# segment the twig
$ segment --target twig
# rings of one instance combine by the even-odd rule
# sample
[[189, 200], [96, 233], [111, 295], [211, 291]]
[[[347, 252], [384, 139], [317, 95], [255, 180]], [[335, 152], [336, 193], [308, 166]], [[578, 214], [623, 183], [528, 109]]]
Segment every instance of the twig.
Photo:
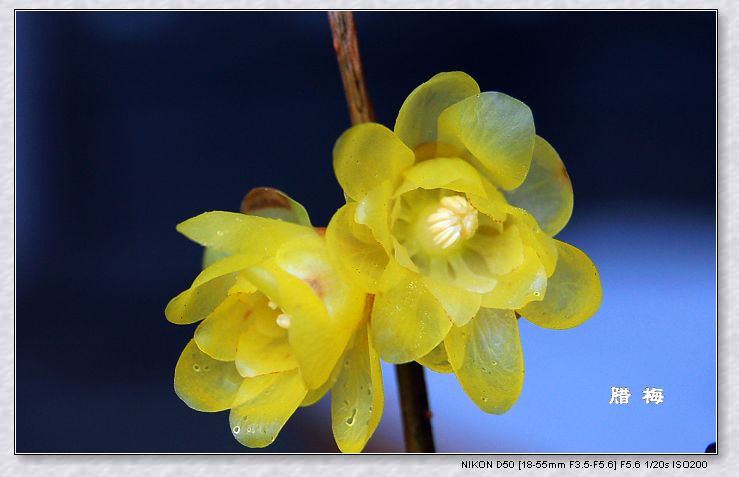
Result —
[[[352, 12], [341, 12], [336, 11], [328, 13], [334, 45], [344, 87], [352, 124], [374, 121], [374, 114], [366, 87], [358, 45], [354, 20]], [[417, 363], [413, 362], [395, 366], [401, 403], [406, 452], [435, 452], [431, 423], [431, 412], [429, 408], [423, 367]]]
[[333, 40], [333, 44], [336, 54], [343, 83], [352, 124], [374, 121], [374, 112], [370, 102], [363, 71], [358, 45], [353, 13], [344, 11], [333, 11], [328, 13]]

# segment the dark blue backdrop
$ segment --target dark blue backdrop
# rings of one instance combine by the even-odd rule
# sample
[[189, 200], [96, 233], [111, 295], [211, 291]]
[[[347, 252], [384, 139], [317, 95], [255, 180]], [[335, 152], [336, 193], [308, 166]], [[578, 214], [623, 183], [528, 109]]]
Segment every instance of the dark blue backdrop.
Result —
[[[172, 326], [162, 316], [166, 301], [187, 286], [198, 270], [200, 250], [173, 230], [176, 223], [208, 209], [236, 209], [245, 191], [260, 184], [279, 187], [307, 206], [316, 224], [325, 224], [344, 199], [330, 169], [332, 144], [349, 122], [325, 13], [311, 12], [18, 12], [16, 16], [16, 418], [16, 449], [20, 452], [247, 452], [230, 435], [225, 414], [199, 414], [183, 405], [172, 391], [173, 366], [194, 328]], [[575, 331], [558, 333], [521, 325], [528, 375], [521, 401], [504, 417], [482, 415], [447, 376], [429, 375], [439, 449], [448, 451], [701, 452], [715, 437], [715, 207], [715, 14], [709, 12], [363, 12], [356, 15], [362, 54], [378, 121], [391, 126], [404, 97], [417, 85], [439, 71], [464, 70], [477, 79], [483, 90], [501, 90], [527, 103], [533, 110], [538, 133], [555, 145], [567, 165], [575, 187], [575, 214], [562, 236], [590, 254], [602, 270], [605, 306], [593, 320]], [[295, 415], [270, 451], [334, 451], [325, 402]], [[385, 417], [368, 450], [402, 450], [392, 367], [385, 367], [388, 396]], [[619, 410], [608, 406], [610, 386], [632, 386], [633, 404]], [[664, 407], [646, 407], [638, 398], [645, 386], [666, 387]]]

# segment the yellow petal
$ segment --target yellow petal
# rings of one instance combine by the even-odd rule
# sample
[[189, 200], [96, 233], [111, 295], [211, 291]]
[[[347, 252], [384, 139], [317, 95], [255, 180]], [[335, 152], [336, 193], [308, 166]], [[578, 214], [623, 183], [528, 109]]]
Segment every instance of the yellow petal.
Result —
[[277, 219], [310, 227], [311, 223], [306, 209], [299, 203], [291, 198], [283, 192], [270, 187], [258, 187], [250, 190], [241, 203], [240, 211], [245, 214]]
[[236, 273], [232, 273], [227, 275], [221, 276], [184, 291], [171, 300], [168, 304], [165, 310], [165, 315], [168, 321], [177, 324], [190, 324], [205, 319], [227, 296], [229, 289], [234, 285], [236, 278]]
[[443, 342], [438, 345], [428, 354], [417, 360], [419, 363], [438, 373], [451, 373], [453, 370], [449, 361]]
[[238, 338], [251, 324], [249, 317], [252, 304], [236, 295], [230, 295], [199, 325], [195, 332], [194, 339], [200, 349], [213, 358], [222, 361], [235, 361]]
[[539, 259], [544, 266], [547, 276], [551, 276], [554, 272], [557, 265], [558, 253], [555, 240], [540, 229], [534, 217], [525, 210], [515, 207], [510, 206], [506, 209], [509, 215], [509, 221], [517, 226], [521, 235], [522, 242], [526, 245], [532, 247], [535, 251]]
[[273, 219], [221, 211], [204, 213], [180, 223], [177, 227], [178, 231], [190, 239], [202, 245], [231, 254], [242, 254], [255, 262], [273, 255], [279, 246], [287, 240], [294, 237], [317, 234], [312, 228]]
[[481, 294], [473, 292], [436, 280], [427, 277], [423, 277], [423, 282], [431, 293], [439, 302], [456, 326], [462, 326], [478, 313], [481, 302]]
[[383, 411], [384, 393], [379, 359], [368, 343], [368, 336], [366, 328], [362, 327], [355, 338], [354, 345], [344, 358], [343, 369], [332, 391], [331, 405], [333, 433], [339, 449], [343, 452], [361, 452], [376, 428]]
[[406, 170], [403, 175], [404, 181], [395, 192], [396, 197], [406, 192], [419, 188], [428, 189], [447, 189], [459, 192], [474, 194], [482, 196], [486, 194], [481, 177], [477, 170], [467, 162], [458, 158], [436, 158], [423, 161]]
[[527, 319], [535, 324], [545, 328], [558, 329], [565, 329], [577, 326], [593, 316], [600, 306], [602, 299], [602, 290], [599, 275], [595, 266], [588, 256], [574, 246], [555, 240], [559, 254], [555, 272], [548, 280], [546, 292], [542, 301], [531, 302], [519, 311]]
[[213, 412], [221, 411], [230, 408], [243, 379], [238, 373], [233, 362], [218, 361], [203, 353], [197, 346], [194, 340], [191, 340], [184, 349], [176, 365], [174, 384], [177, 395], [190, 407], [198, 411]]
[[371, 234], [369, 228], [354, 221], [356, 203], [349, 203], [339, 209], [332, 218], [326, 230], [326, 238], [329, 254], [347, 280], [354, 283], [365, 291], [371, 293], [377, 292], [379, 280], [385, 267], [389, 260], [386, 252]]
[[542, 299], [546, 291], [547, 279], [546, 271], [532, 247], [525, 246], [524, 251], [524, 258], [521, 265], [504, 276], [500, 277], [495, 288], [482, 297], [482, 307], [514, 310], [519, 309], [529, 302]]
[[347, 195], [357, 201], [361, 200], [369, 191], [384, 181], [395, 181], [402, 171], [411, 165], [414, 160], [413, 152], [391, 131], [384, 126], [374, 123], [365, 123], [353, 127], [342, 134], [335, 145], [333, 152], [333, 161], [334, 169], [337, 179]]
[[470, 251], [474, 251], [484, 262], [488, 270], [497, 276], [506, 274], [520, 265], [524, 259], [524, 253], [521, 235], [517, 226], [507, 224], [500, 233], [491, 227], [480, 227], [475, 235], [465, 245]]
[[465, 99], [445, 109], [438, 119], [439, 141], [466, 148], [470, 152], [469, 159], [489, 175], [495, 184], [506, 189], [516, 188], [523, 182], [528, 172], [531, 161], [535, 134], [533, 118], [530, 109], [523, 103], [507, 95], [496, 92], [486, 92]]
[[513, 311], [482, 308], [477, 316], [466, 327], [452, 328], [444, 343], [451, 364], [464, 390], [480, 409], [488, 413], [501, 414], [507, 411], [517, 400], [522, 388], [524, 375], [523, 357], [516, 316]]
[[240, 375], [250, 378], [262, 375], [280, 372], [294, 369], [298, 367], [298, 363], [287, 340], [287, 336], [274, 338], [261, 333], [255, 325], [239, 335], [235, 359], [235, 365]]
[[563, 163], [556, 151], [550, 144], [540, 137], [536, 136], [532, 162], [529, 172], [524, 181], [519, 187], [506, 193], [509, 202], [514, 205], [530, 212], [536, 219], [542, 230], [552, 237], [564, 228], [571, 216], [573, 207], [573, 194], [571, 181]]
[[230, 413], [229, 420], [231, 430], [235, 438], [243, 445], [253, 448], [262, 448], [273, 442], [289, 417], [293, 414], [305, 396], [307, 391], [297, 369], [280, 373], [244, 379]]
[[291, 316], [288, 332], [288, 342], [299, 364], [305, 382], [309, 389], [316, 389], [324, 384], [344, 350], [353, 332], [352, 323], [356, 326], [356, 318], [352, 316], [344, 316], [333, 319], [329, 314], [324, 303], [316, 294], [311, 286], [302, 280], [288, 273], [271, 260], [249, 269], [245, 273], [254, 284], [286, 313]]
[[440, 303], [428, 290], [419, 275], [404, 268], [393, 261], [388, 266], [382, 278], [381, 292], [376, 295], [372, 315], [372, 340], [380, 356], [384, 360], [393, 363], [401, 363], [415, 360], [429, 353], [444, 337], [451, 327], [452, 323]]
[[392, 242], [389, 224], [389, 214], [390, 202], [393, 191], [393, 185], [388, 181], [384, 181], [366, 194], [362, 200], [358, 202], [355, 212], [355, 221], [360, 224], [366, 225], [372, 232], [376, 240], [384, 247], [386, 252], [390, 254], [392, 250]]
[[318, 388], [309, 390], [300, 406], [303, 407], [311, 406], [321, 400], [335, 384], [343, 367], [342, 360], [340, 359], [335, 366], [328, 380]]
[[465, 73], [461, 72], [444, 72], [436, 75], [415, 89], [404, 102], [399, 112], [394, 128], [395, 132], [409, 147], [414, 148], [422, 144], [435, 141], [437, 136], [437, 120], [442, 111], [448, 107], [470, 96], [478, 94], [480, 90], [475, 80]]

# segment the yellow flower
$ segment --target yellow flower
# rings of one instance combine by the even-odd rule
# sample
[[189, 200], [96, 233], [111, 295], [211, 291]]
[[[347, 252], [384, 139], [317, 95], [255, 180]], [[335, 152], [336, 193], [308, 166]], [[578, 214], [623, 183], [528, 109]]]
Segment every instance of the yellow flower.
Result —
[[[379, 422], [383, 407], [383, 391], [379, 360], [371, 344], [367, 329], [367, 296], [340, 279], [328, 257], [324, 238], [312, 228], [303, 207], [275, 189], [258, 189], [247, 196], [241, 210], [253, 215], [225, 212], [208, 212], [179, 224], [177, 229], [190, 239], [206, 247], [206, 267], [195, 279], [191, 287], [170, 301], [165, 312], [168, 320], [179, 325], [200, 322], [194, 336], [182, 353], [175, 369], [175, 390], [182, 400], [193, 409], [210, 412], [230, 409], [230, 424], [233, 435], [241, 443], [250, 447], [263, 447], [273, 442], [283, 425], [299, 406], [312, 405], [332, 389], [332, 426], [337, 443], [343, 452], [358, 452], [363, 448]], [[297, 221], [298, 225], [268, 217]]]
[[376, 297], [371, 317], [371, 337], [381, 358], [395, 364], [415, 360], [440, 372], [454, 371], [466, 392], [484, 412], [503, 413], [515, 403], [522, 387], [524, 370], [516, 313], [538, 325], [556, 329], [575, 327], [593, 315], [601, 303], [601, 288], [597, 270], [589, 258], [577, 248], [552, 238], [569, 221], [573, 203], [571, 183], [557, 152], [535, 133], [532, 113], [524, 103], [499, 92], [480, 93], [477, 83], [462, 71], [438, 74], [412, 92], [401, 107], [393, 131], [373, 122], [352, 127], [339, 138], [334, 149], [334, 169], [349, 201], [333, 217], [326, 233], [330, 253], [337, 258], [346, 277]]

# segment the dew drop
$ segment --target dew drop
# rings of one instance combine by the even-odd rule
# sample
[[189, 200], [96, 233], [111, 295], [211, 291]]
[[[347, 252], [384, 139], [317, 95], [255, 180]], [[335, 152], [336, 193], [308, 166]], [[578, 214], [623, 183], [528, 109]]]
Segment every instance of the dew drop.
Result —
[[220, 230], [219, 229], [216, 233], [218, 234], [216, 235], [220, 237], [224, 235], [224, 232]]
[[488, 400], [488, 398], [486, 397], [482, 397], [482, 401], [485, 402], [489, 401]]
[[240, 430], [240, 426], [236, 425], [238, 426], [234, 426], [232, 430], [234, 434], [239, 434]]
[[344, 367], [348, 368], [350, 363], [349, 364], [349, 360], [345, 360], [344, 363]]
[[497, 361], [492, 361], [491, 364], [493, 366], [497, 366], [498, 362], [497, 364]]
[[356, 415], [357, 414], [357, 410], [356, 408], [352, 410], [352, 413], [350, 417], [348, 419], [347, 417], [346, 423], [348, 426], [352, 426], [354, 424]]
[[207, 372], [208, 372], [210, 368], [209, 365], [205, 365], [203, 368], [204, 371]]
[[193, 366], [192, 367], [195, 372], [199, 372], [200, 370], [200, 366], [197, 364], [193, 364]]

